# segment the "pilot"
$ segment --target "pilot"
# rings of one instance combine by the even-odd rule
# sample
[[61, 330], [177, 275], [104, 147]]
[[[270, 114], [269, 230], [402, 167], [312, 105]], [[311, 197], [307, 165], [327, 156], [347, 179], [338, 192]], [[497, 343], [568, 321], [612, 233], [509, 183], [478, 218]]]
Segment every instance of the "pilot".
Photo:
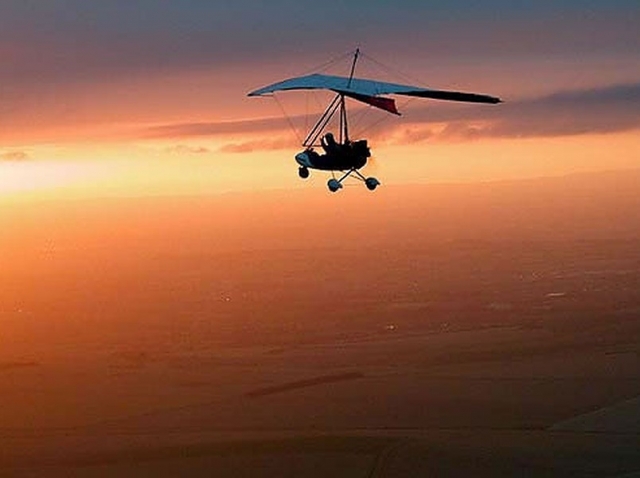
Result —
[[337, 143], [332, 133], [328, 131], [328, 133], [324, 135], [321, 139], [321, 145], [323, 149], [327, 155], [332, 156], [338, 155], [342, 153], [341, 145]]

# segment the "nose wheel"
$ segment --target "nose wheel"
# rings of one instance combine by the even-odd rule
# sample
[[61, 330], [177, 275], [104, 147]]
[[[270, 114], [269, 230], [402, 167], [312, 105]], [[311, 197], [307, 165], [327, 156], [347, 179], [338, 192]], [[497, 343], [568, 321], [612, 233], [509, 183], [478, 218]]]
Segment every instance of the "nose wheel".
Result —
[[298, 170], [298, 174], [300, 178], [305, 179], [309, 177], [310, 173], [308, 168], [303, 166], [300, 166]]

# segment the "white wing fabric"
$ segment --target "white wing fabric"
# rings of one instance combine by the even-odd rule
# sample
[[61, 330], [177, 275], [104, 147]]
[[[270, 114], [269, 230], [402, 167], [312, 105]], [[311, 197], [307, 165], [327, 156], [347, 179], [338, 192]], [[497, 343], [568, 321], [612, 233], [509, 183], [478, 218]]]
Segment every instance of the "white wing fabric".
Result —
[[310, 90], [321, 89], [333, 91], [399, 115], [392, 98], [386, 98], [380, 95], [401, 95], [451, 101], [494, 104], [502, 102], [499, 98], [481, 94], [429, 89], [414, 86], [383, 82], [368, 79], [352, 78], [319, 74], [313, 74], [305, 76], [292, 78], [266, 86], [251, 92], [247, 96], [260, 96], [279, 91], [294, 90]]

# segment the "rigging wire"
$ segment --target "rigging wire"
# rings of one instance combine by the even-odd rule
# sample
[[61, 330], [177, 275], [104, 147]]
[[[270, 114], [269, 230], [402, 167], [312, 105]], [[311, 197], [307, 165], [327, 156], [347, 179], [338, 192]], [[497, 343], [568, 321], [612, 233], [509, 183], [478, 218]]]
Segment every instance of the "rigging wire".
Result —
[[398, 70], [397, 68], [393, 68], [384, 64], [370, 56], [366, 54], [361, 52], [361, 56], [365, 58], [374, 64], [386, 73], [397, 78], [411, 83], [415, 83], [418, 85], [422, 84], [422, 81]]
[[[362, 130], [360, 130], [358, 134], [362, 135], [368, 132], [373, 131], [380, 126], [385, 123], [391, 120], [393, 116], [386, 114], [373, 123]], [[411, 98], [404, 101], [398, 108], [403, 109], [415, 100], [415, 98]]]
[[[354, 52], [355, 51], [351, 50], [340, 55], [338, 55], [327, 61], [319, 65], [309, 69], [302, 73], [302, 76], [327, 70], [331, 66], [353, 56]], [[299, 143], [302, 143], [302, 136], [296, 127], [290, 115], [286, 111], [283, 104], [279, 99], [276, 94], [272, 94], [272, 95], [286, 120], [289, 126]], [[305, 122], [305, 128], [306, 130], [309, 122], [309, 98], [308, 95], [306, 101]], [[320, 103], [316, 94], [312, 97], [318, 105]]]
[[[386, 114], [371, 124], [362, 129], [358, 129], [375, 108], [370, 106], [355, 111], [350, 121], [353, 125], [353, 129], [357, 132], [356, 136], [360, 136], [377, 128], [391, 119], [392, 116]], [[359, 50], [359, 55], [366, 60], [391, 77], [396, 78], [412, 83], [421, 84], [421, 81], [401, 72], [397, 69], [384, 64], [363, 52]], [[347, 59], [353, 57], [355, 50], [350, 50], [303, 72], [301, 76], [328, 70], [332, 66]], [[277, 95], [273, 94], [272, 95], [296, 138], [301, 144], [302, 136], [296, 127], [291, 116], [287, 112]], [[305, 120], [304, 118], [305, 127], [309, 125], [310, 107], [310, 99], [307, 95], [306, 102]], [[312, 100], [320, 107], [320, 103], [317, 92], [309, 91]], [[400, 104], [400, 109], [407, 106], [416, 98], [410, 98]]]
[[284, 107], [281, 102], [278, 98], [276, 94], [271, 95], [275, 100], [275, 101], [279, 107], [283, 115], [287, 121], [289, 126], [299, 143], [301, 143], [302, 139], [291, 118], [287, 113]]
[[[360, 52], [361, 57], [373, 64], [382, 71], [393, 78], [397, 78], [403, 81], [420, 85], [422, 81], [411, 76], [401, 72], [397, 69], [386, 65], [365, 53]], [[391, 115], [385, 115], [363, 129], [358, 131], [358, 135], [362, 135], [376, 129], [391, 119]], [[408, 98], [398, 105], [398, 109], [401, 110], [403, 109], [415, 100], [415, 98]], [[358, 119], [358, 123], [360, 123], [364, 117], [364, 112], [362, 117]], [[372, 110], [372, 108], [368, 108], [364, 110], [365, 113]]]
[[300, 76], [304, 76], [312, 73], [316, 73], [321, 71], [325, 71], [334, 64], [344, 60], [349, 57], [352, 57], [354, 53], [354, 49], [344, 53], [340, 55], [336, 56], [329, 60], [315, 67], [309, 69], [303, 72]]

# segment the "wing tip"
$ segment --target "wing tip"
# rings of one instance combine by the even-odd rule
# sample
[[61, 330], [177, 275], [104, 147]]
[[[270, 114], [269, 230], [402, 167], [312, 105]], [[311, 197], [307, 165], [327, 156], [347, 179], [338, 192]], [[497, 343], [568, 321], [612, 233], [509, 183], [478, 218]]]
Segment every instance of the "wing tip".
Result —
[[267, 95], [269, 93], [263, 92], [263, 89], [259, 89], [250, 92], [246, 95], [249, 97], [259, 97]]

